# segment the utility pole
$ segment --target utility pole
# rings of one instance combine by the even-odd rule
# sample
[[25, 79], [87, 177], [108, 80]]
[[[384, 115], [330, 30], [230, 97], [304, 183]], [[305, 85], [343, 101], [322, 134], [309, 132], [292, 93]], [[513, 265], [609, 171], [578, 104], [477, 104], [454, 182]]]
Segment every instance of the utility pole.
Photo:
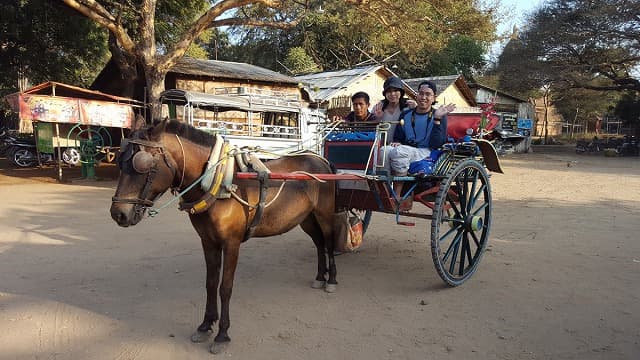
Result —
[[579, 105], [576, 109], [576, 112], [572, 123], [570, 135], [570, 139], [573, 139], [574, 132], [575, 130], [575, 125], [577, 120], [579, 109]]

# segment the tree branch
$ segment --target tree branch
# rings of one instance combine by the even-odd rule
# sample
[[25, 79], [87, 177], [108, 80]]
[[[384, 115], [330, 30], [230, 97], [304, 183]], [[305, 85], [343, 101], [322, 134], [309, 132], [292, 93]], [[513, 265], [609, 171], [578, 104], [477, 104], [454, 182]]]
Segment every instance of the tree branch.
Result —
[[242, 25], [252, 27], [268, 27], [280, 29], [289, 29], [295, 27], [299, 23], [300, 19], [295, 20], [287, 23], [255, 20], [247, 18], [225, 18], [227, 19], [216, 20], [211, 23], [209, 27], [212, 28], [223, 26], [235, 26]]
[[215, 21], [220, 16], [229, 10], [252, 4], [262, 4], [268, 7], [276, 7], [281, 3], [277, 0], [222, 0], [214, 5], [193, 24], [182, 36], [167, 53], [166, 55], [158, 59], [158, 67], [167, 69], [174, 65], [177, 60], [182, 57], [191, 43], [204, 31], [209, 28], [211, 23]]
[[73, 0], [62, 0], [66, 5], [70, 7], [109, 30], [116, 38], [120, 46], [126, 51], [133, 52], [135, 49], [135, 44], [126, 31], [121, 25], [117, 23], [115, 18], [105, 9], [99, 4], [92, 0], [83, 0], [79, 1]]

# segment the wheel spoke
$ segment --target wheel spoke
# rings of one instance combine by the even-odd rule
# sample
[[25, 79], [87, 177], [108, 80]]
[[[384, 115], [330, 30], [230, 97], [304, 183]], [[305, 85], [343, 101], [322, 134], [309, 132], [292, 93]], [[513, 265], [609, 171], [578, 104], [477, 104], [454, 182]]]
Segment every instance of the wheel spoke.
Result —
[[455, 213], [456, 217], [459, 218], [463, 218], [463, 216], [460, 211], [457, 207], [457, 203], [453, 200], [449, 194], [446, 195], [446, 200], [447, 201], [443, 202], [443, 207], [446, 203], [450, 203], [449, 204]]
[[473, 185], [471, 189], [471, 193], [469, 197], [469, 205], [466, 209], [470, 211], [473, 207], [480, 196], [484, 191], [487, 185], [483, 184], [476, 192], [476, 185], [478, 182], [478, 176], [480, 173], [476, 171], [476, 175], [474, 180], [473, 181]]
[[453, 247], [453, 252], [450, 265], [449, 268], [449, 274], [453, 274], [455, 270], [456, 260], [460, 244], [460, 240], [462, 239], [463, 232], [461, 232], [459, 236], [456, 236], [457, 241], [455, 241], [455, 245], [453, 242], [449, 248]]
[[[442, 261], [444, 263], [446, 263], [447, 259], [451, 253], [451, 252], [455, 247], [457, 250], [457, 246], [459, 243], [459, 241], [463, 232], [463, 230], [459, 228], [458, 232], [452, 241], [444, 255], [443, 254]], [[455, 254], [454, 257], [455, 259]]]
[[459, 220], [454, 221], [456, 222], [455, 226], [448, 231], [439, 238], [439, 242], [442, 242], [454, 232], [459, 231], [462, 225], [461, 221]]
[[459, 276], [462, 276], [464, 273], [465, 256], [466, 256], [467, 249], [469, 246], [469, 242], [467, 237], [466, 234], [463, 234], [462, 239], [462, 247], [460, 255]]
[[449, 247], [442, 257], [442, 263], [446, 263], [448, 258], [450, 254], [451, 256], [451, 252], [455, 246], [453, 245], [457, 245], [460, 241], [460, 239], [462, 236], [463, 229], [458, 229], [456, 235], [453, 239], [449, 245]]
[[[475, 243], [478, 248], [481, 248], [481, 246], [480, 242], [475, 233], [476, 232], [470, 232], [471, 235]], [[484, 230], [484, 225], [483, 228]]]
[[468, 172], [464, 170], [456, 180], [458, 184], [459, 190], [460, 210], [462, 214], [466, 214], [467, 205], [468, 199], [467, 200], [468, 192]]
[[466, 236], [465, 235], [466, 249], [466, 253], [468, 260], [468, 264], [470, 268], [473, 264], [474, 263], [473, 258], [471, 252], [471, 248], [468, 237]]
[[472, 216], [476, 216], [479, 212], [486, 208], [489, 204], [490, 203], [485, 203], [483, 204], [472, 212], [471, 214]]
[[474, 176], [471, 189], [469, 195], [469, 201], [467, 205], [467, 213], [470, 211], [474, 204], [476, 200], [478, 195], [475, 191], [478, 180], [479, 173], [478, 171], [474, 171]]

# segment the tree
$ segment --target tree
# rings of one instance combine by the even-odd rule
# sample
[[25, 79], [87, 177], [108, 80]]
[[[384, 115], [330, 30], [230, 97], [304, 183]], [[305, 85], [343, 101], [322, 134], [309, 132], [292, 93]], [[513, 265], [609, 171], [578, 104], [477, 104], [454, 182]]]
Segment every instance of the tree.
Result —
[[590, 126], [586, 126], [590, 124], [595, 125], [597, 119], [602, 117], [609, 109], [614, 107], [619, 97], [619, 93], [610, 91], [606, 92], [588, 89], [576, 88], [569, 88], [556, 92], [562, 94], [554, 99], [554, 105], [559, 113], [568, 121], [570, 120], [578, 124], [585, 124], [585, 130]]
[[455, 72], [462, 72], [468, 67], [475, 67], [478, 59], [470, 60], [462, 57], [463, 51], [457, 51], [463, 43], [469, 45], [464, 51], [474, 55], [479, 51], [484, 52], [487, 44], [495, 39], [495, 26], [499, 13], [497, 4], [481, 8], [473, 1], [410, 0], [394, 3], [384, 0], [357, 1], [353, 0], [327, 0], [311, 2], [311, 10], [294, 28], [286, 30], [263, 28], [247, 28], [233, 29], [235, 37], [240, 39], [238, 46], [241, 50], [240, 59], [274, 69], [282, 70], [275, 60], [281, 61], [292, 47], [302, 47], [322, 69], [348, 68], [364, 63], [385, 62], [398, 65], [400, 76], [421, 76], [433, 74], [429, 69], [429, 59], [441, 51], [446, 51], [436, 66]]
[[531, 15], [528, 28], [524, 30], [522, 38], [523, 46], [552, 74], [556, 81], [566, 83], [565, 87], [579, 87], [596, 90], [640, 90], [640, 80], [631, 73], [640, 63], [640, 28], [639, 24], [640, 2], [633, 0], [552, 0]]
[[[4, 94], [22, 90], [30, 83], [35, 84], [49, 80], [59, 81], [87, 87], [108, 58], [107, 36], [98, 26], [88, 19], [76, 17], [70, 9], [45, 0], [24, 0], [2, 3], [0, 7], [0, 76], [0, 93]], [[19, 79], [23, 85], [18, 86]]]
[[295, 75], [300, 74], [307, 73], [316, 72], [320, 70], [317, 64], [313, 60], [305, 51], [302, 47], [295, 47], [290, 49], [285, 59], [284, 65], [285, 65], [287, 69]]
[[[285, 5], [290, 9], [304, 9], [305, 4], [292, 1], [262, 0], [221, 0], [210, 3], [205, 0], [145, 0], [122, 2], [87, 0], [61, 0], [67, 5], [106, 29], [110, 32], [110, 49], [112, 57], [126, 78], [132, 80], [142, 76], [146, 84], [149, 101], [152, 105], [152, 117], [158, 117], [160, 113], [158, 101], [161, 93], [164, 89], [164, 79], [167, 73], [186, 52], [191, 44], [208, 29], [223, 26], [237, 25], [266, 26], [285, 28], [291, 26], [292, 21], [282, 22], [275, 9]], [[261, 19], [256, 19], [246, 15], [254, 10], [258, 10], [265, 16]]]
[[429, 65], [424, 69], [425, 75], [436, 76], [442, 75], [461, 74], [468, 80], [472, 81], [475, 74], [479, 72], [486, 64], [484, 57], [485, 51], [485, 46], [480, 42], [463, 35], [459, 35], [451, 38], [444, 49], [430, 56], [426, 56]]
[[[408, 58], [414, 58], [418, 50], [430, 49], [436, 51], [444, 47], [450, 37], [456, 34], [466, 35], [478, 41], [492, 41], [495, 27], [494, 11], [497, 5], [482, 9], [476, 8], [478, 2], [469, 0], [452, 2], [447, 0], [408, 0], [402, 3], [392, 3], [387, 0], [210, 0], [133, 0], [125, 2], [116, 2], [109, 0], [61, 0], [65, 4], [109, 31], [111, 57], [120, 69], [124, 80], [132, 82], [142, 78], [146, 85], [149, 101], [155, 105], [164, 87], [164, 76], [206, 30], [224, 26], [249, 29], [247, 37], [256, 41], [246, 42], [252, 51], [242, 52], [257, 59], [275, 62], [281, 60], [290, 48], [301, 45], [320, 67], [335, 61], [352, 65], [358, 60], [369, 57], [363, 53], [386, 56], [389, 51], [404, 51]], [[155, 106], [151, 114], [157, 116], [160, 108]], [[322, 6], [326, 11], [310, 13], [309, 9], [319, 10]], [[284, 29], [292, 29], [296, 31], [278, 31]]]
[[623, 94], [618, 102], [615, 107], [614, 112], [624, 123], [627, 126], [631, 127], [635, 127], [636, 131], [636, 135], [640, 135], [640, 93], [632, 91], [628, 91]]

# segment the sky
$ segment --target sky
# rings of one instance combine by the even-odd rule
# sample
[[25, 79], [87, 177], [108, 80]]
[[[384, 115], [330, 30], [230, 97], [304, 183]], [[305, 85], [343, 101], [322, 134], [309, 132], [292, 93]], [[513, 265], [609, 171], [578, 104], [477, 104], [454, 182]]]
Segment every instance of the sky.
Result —
[[[507, 14], [506, 19], [500, 23], [497, 30], [499, 34], [511, 33], [514, 25], [521, 29], [524, 23], [525, 15], [541, 6], [545, 0], [500, 0]], [[497, 57], [506, 43], [506, 41], [501, 43], [499, 42], [492, 46], [490, 57]]]

